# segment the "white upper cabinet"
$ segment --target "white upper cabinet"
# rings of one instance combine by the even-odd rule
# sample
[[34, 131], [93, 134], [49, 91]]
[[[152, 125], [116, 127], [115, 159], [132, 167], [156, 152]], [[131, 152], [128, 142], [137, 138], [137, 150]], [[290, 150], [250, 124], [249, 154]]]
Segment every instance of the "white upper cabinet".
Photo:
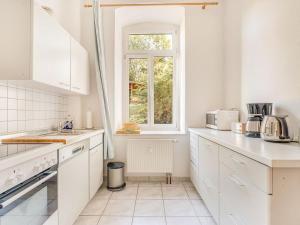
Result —
[[38, 5], [34, 3], [33, 18], [33, 50], [32, 73], [32, 80], [48, 84], [65, 89], [70, 90], [70, 82], [71, 78], [70, 67], [70, 35], [51, 17]]
[[85, 49], [71, 37], [69, 33], [63, 29], [55, 18], [51, 16], [34, 0], [0, 0], [0, 25], [1, 29], [0, 42], [0, 80], [14, 80], [27, 81], [23, 84], [45, 87], [53, 88], [58, 91], [67, 91], [79, 94], [89, 94], [89, 69], [88, 55]]
[[88, 54], [86, 50], [76, 41], [72, 38], [71, 39], [71, 91], [86, 95], [89, 94], [89, 63]]

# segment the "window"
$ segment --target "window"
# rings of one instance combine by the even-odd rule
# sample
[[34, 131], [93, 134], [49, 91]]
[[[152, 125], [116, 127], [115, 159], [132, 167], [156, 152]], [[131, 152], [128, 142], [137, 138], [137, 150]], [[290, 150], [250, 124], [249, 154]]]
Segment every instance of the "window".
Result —
[[177, 53], [178, 33], [176, 26], [161, 24], [139, 24], [125, 29], [124, 36], [124, 62], [126, 66], [126, 80], [124, 88], [124, 99], [126, 111], [125, 120], [138, 123], [145, 130], [155, 130], [160, 129], [173, 130], [178, 128], [178, 112], [179, 98], [177, 88], [177, 65], [178, 57]]

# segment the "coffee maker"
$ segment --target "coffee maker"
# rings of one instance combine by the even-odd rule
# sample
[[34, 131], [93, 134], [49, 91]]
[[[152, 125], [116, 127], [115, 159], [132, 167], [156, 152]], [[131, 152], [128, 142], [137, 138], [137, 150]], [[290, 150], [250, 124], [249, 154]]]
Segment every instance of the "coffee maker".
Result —
[[264, 116], [273, 114], [272, 113], [272, 103], [250, 103], [252, 104], [247, 104], [248, 114], [248, 119], [246, 125], [246, 129], [245, 136], [250, 137], [256, 138], [260, 138], [261, 123], [262, 123]]

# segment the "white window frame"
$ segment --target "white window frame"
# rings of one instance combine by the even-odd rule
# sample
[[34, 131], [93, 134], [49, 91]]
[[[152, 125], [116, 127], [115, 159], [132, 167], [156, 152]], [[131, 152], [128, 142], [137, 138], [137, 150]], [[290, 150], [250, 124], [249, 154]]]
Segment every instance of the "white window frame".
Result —
[[[141, 124], [140, 126], [142, 130], [147, 131], [156, 131], [160, 130], [167, 131], [177, 131], [181, 128], [179, 127], [180, 123], [180, 101], [178, 65], [179, 65], [179, 29], [177, 26], [168, 24], [160, 23], [140, 23], [142, 24], [137, 24], [126, 27], [123, 31], [123, 69], [124, 67], [123, 74], [124, 79], [123, 94], [123, 121], [129, 121], [129, 94], [128, 90], [129, 82], [129, 58], [143, 58], [148, 59], [148, 124]], [[152, 69], [153, 57], [166, 56], [173, 57], [173, 102], [172, 106], [173, 116], [172, 115], [173, 123], [171, 124], [154, 124], [154, 96], [153, 73]], [[172, 34], [172, 50], [128, 50], [128, 38], [130, 34]]]

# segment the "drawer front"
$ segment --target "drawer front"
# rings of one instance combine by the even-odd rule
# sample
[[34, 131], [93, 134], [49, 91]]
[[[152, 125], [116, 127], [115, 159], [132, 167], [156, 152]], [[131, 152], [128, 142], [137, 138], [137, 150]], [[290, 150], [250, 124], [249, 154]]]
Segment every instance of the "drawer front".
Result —
[[219, 219], [219, 194], [218, 189], [217, 189], [210, 184], [209, 181], [205, 180], [199, 179], [199, 190], [200, 194], [208, 209], [211, 214], [218, 225]]
[[247, 185], [251, 184], [255, 186], [259, 189], [268, 194], [272, 194], [272, 170], [271, 168], [253, 160], [240, 154], [226, 148], [220, 146], [220, 159], [221, 163], [225, 165], [237, 174]]
[[90, 149], [91, 149], [102, 143], [103, 143], [103, 134], [97, 134], [99, 135], [92, 136], [90, 139]]
[[[229, 168], [224, 165], [221, 165], [220, 172], [220, 196], [221, 208], [223, 211], [224, 205], [230, 206], [231, 214], [233, 214], [228, 216], [233, 220], [240, 221], [235, 224], [248, 225], [266, 225], [270, 224], [270, 216], [269, 212], [270, 208], [271, 196], [260, 190], [252, 184], [248, 184], [244, 183], [242, 179]], [[222, 211], [221, 214], [222, 215], [227, 213]], [[227, 222], [228, 218], [225, 219]], [[220, 218], [224, 218], [224, 216]]]
[[231, 210], [230, 204], [226, 204], [224, 200], [222, 198], [220, 201], [220, 225], [245, 225], [244, 221], [237, 215], [236, 214], [233, 210]]
[[219, 146], [216, 144], [203, 138], [199, 138], [199, 177], [203, 180], [209, 182], [209, 185], [212, 186], [217, 189], [219, 185]]
[[190, 163], [190, 174], [191, 180], [197, 190], [198, 190], [198, 185], [199, 187], [198, 182], [198, 167], [192, 163]]
[[198, 165], [198, 136], [196, 134], [190, 133], [190, 160], [196, 165]]

